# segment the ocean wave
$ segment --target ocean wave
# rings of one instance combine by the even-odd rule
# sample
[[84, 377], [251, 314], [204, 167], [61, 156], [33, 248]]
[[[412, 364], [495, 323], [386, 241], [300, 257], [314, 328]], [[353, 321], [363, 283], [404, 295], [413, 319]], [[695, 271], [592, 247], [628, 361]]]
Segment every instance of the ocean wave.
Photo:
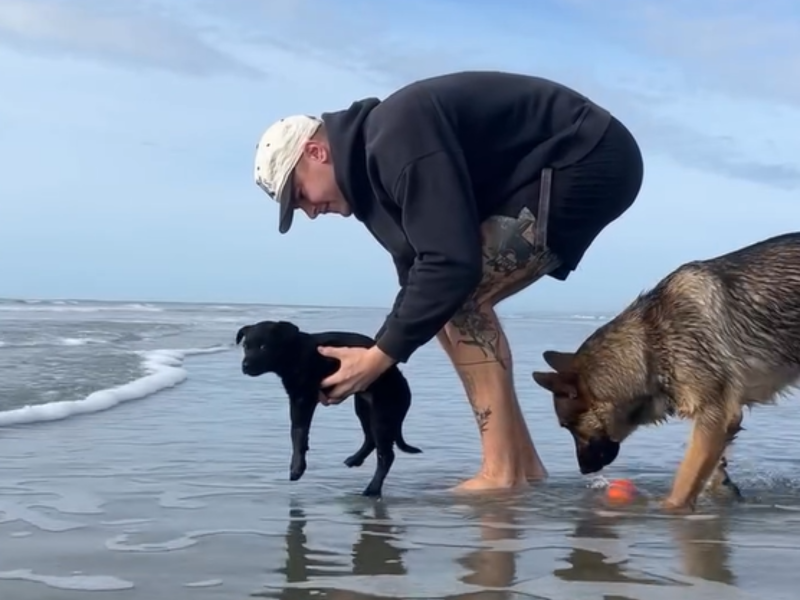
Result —
[[16, 301], [14, 302], [0, 303], [0, 311], [7, 312], [71, 312], [84, 313], [105, 312], [109, 311], [114, 312], [163, 312], [164, 308], [145, 303], [101, 304], [82, 304], [58, 301], [39, 302], [33, 301]]
[[176, 386], [187, 379], [188, 373], [183, 364], [187, 356], [217, 353], [231, 350], [232, 345], [204, 348], [182, 349], [166, 349], [134, 352], [142, 358], [145, 375], [137, 379], [121, 385], [96, 391], [79, 400], [53, 402], [26, 406], [5, 411], [0, 411], [0, 426], [8, 426], [62, 420], [76, 415], [96, 413], [112, 408], [122, 403], [147, 397], [165, 389]]
[[0, 340], [0, 346], [8, 349], [19, 348], [49, 347], [54, 346], [67, 346], [69, 347], [91, 345], [108, 344], [111, 340], [106, 340], [95, 337], [81, 337], [49, 337], [24, 341], [20, 341], [8, 342]]

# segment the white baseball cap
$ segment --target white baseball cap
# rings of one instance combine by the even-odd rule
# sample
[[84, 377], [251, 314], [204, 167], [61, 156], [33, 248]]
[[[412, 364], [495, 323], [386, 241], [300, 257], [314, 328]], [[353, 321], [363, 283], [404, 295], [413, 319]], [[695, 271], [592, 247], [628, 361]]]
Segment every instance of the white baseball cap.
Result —
[[279, 203], [279, 233], [286, 233], [291, 227], [293, 216], [293, 191], [291, 183], [293, 172], [302, 155], [304, 145], [317, 131], [322, 123], [321, 118], [305, 115], [293, 115], [279, 120], [265, 130], [256, 146], [254, 173], [255, 182], [266, 194]]

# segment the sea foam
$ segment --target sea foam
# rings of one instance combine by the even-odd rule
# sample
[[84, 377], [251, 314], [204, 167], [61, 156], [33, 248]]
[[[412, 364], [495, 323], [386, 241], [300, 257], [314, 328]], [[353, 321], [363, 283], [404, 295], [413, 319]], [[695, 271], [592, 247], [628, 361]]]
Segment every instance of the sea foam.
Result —
[[0, 426], [7, 426], [61, 420], [77, 415], [94, 413], [106, 410], [125, 402], [144, 398], [165, 389], [176, 386], [187, 379], [188, 374], [183, 365], [185, 358], [193, 355], [217, 353], [230, 350], [231, 346], [216, 346], [208, 348], [182, 349], [166, 349], [136, 352], [142, 357], [145, 375], [137, 379], [121, 385], [96, 391], [82, 399], [69, 401], [59, 401], [28, 406], [0, 412]]

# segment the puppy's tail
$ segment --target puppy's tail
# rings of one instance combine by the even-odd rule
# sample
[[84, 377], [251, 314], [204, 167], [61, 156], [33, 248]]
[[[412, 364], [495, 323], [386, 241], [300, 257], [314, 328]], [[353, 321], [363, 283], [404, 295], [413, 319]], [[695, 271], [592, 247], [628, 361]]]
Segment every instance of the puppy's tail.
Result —
[[397, 448], [406, 453], [415, 454], [422, 453], [422, 450], [416, 447], [410, 445], [405, 441], [403, 437], [402, 432], [398, 432], [396, 439]]

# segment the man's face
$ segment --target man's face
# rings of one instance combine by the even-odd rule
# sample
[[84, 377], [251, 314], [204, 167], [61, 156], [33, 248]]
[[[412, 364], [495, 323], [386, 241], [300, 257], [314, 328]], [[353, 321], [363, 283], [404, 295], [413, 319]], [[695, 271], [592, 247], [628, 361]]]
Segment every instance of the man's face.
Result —
[[346, 217], [352, 215], [352, 210], [344, 198], [335, 180], [334, 170], [329, 149], [322, 141], [310, 140], [306, 144], [303, 154], [293, 173], [294, 207], [302, 210], [310, 219], [314, 219], [321, 214], [338, 214]]

